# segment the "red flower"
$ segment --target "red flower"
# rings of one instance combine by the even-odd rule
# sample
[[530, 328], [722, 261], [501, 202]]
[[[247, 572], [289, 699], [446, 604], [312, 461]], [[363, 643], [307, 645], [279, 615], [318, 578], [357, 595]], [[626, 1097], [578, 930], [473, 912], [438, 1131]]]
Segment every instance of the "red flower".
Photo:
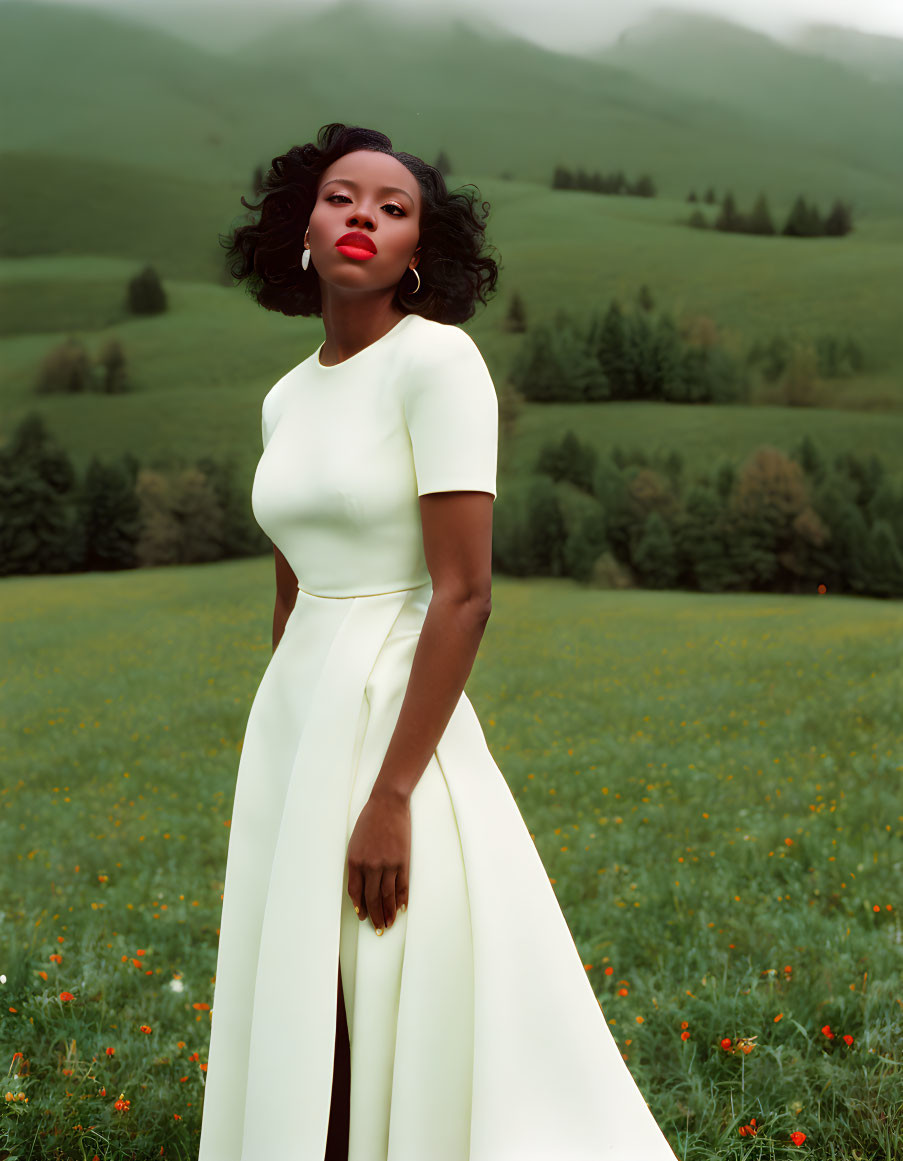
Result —
[[67, 1002], [69, 1001], [73, 1001], [75, 997], [72, 993], [65, 991], [61, 992], [59, 997], [61, 1001]]
[[847, 1045], [851, 1047], [854, 1042], [854, 1038], [849, 1034], [845, 1034], [842, 1038]]
[[831, 1030], [830, 1025], [826, 1024], [821, 1029], [821, 1031], [827, 1038], [832, 1039], [834, 1038], [834, 1034]]
[[725, 1051], [731, 1050], [732, 1040], [728, 1037], [726, 1037], [721, 1040], [720, 1045]]
[[807, 1135], [799, 1131], [795, 1131], [790, 1134], [790, 1140], [794, 1145], [799, 1146], [805, 1142]]
[[740, 1126], [738, 1131], [741, 1136], [755, 1136], [757, 1132], [756, 1125], [756, 1118], [752, 1117], [748, 1125]]

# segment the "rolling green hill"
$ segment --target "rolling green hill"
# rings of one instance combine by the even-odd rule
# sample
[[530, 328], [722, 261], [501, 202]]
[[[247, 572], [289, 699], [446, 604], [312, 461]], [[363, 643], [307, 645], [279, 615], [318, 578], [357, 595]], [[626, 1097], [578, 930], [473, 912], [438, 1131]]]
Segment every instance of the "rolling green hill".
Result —
[[852, 70], [878, 81], [884, 81], [903, 86], [903, 40], [897, 37], [865, 32], [849, 27], [840, 28], [829, 24], [817, 23], [806, 26], [798, 31], [793, 43], [801, 50], [838, 61]]
[[791, 48], [766, 35], [710, 14], [663, 10], [623, 33], [616, 44], [599, 51], [594, 58], [601, 64], [627, 69], [636, 80], [667, 86], [679, 94], [707, 101], [776, 132], [825, 149], [853, 166], [885, 174], [899, 174], [903, 168], [903, 152], [900, 148], [900, 125], [903, 120], [903, 87], [897, 84], [884, 84], [835, 61]]
[[[832, 382], [832, 410], [642, 406], [525, 408], [518, 443], [505, 462], [528, 468], [537, 430], [580, 425], [599, 448], [642, 445], [653, 432], [703, 464], [714, 445], [740, 458], [765, 439], [787, 449], [809, 430], [832, 447], [878, 452], [893, 473], [903, 411], [903, 334], [899, 325], [901, 227], [897, 162], [884, 145], [895, 124], [896, 90], [843, 71], [845, 115], [826, 140], [805, 101], [781, 121], [768, 94], [753, 102], [755, 70], [765, 68], [769, 91], [786, 92], [795, 74], [809, 87], [840, 84], [834, 65], [781, 47], [752, 31], [690, 16], [669, 39], [683, 79], [660, 67], [661, 39], [635, 40], [630, 59], [585, 60], [451, 18], [446, 29], [353, 3], [294, 18], [231, 54], [210, 52], [122, 17], [86, 9], [9, 1], [0, 7], [0, 94], [17, 115], [4, 120], [1, 161], [10, 175], [0, 194], [1, 440], [36, 399], [29, 390], [41, 358], [68, 334], [80, 335], [93, 355], [110, 336], [121, 340], [135, 388], [128, 396], [43, 397], [36, 402], [78, 463], [127, 449], [141, 456], [235, 453], [248, 477], [259, 452], [259, 403], [271, 383], [312, 352], [323, 336], [321, 321], [269, 314], [222, 281], [223, 255], [216, 238], [242, 219], [254, 168], [334, 119], [380, 127], [401, 147], [434, 160], [440, 148], [452, 157], [451, 187], [473, 181], [492, 206], [488, 236], [503, 264], [498, 296], [467, 325], [500, 384], [521, 341], [500, 326], [510, 295], [517, 290], [533, 323], [564, 309], [582, 321], [617, 297], [629, 310], [644, 283], [660, 309], [712, 318], [725, 344], [738, 353], [774, 334], [850, 334], [864, 350], [870, 365], [860, 377]], [[843, 239], [767, 238], [688, 229], [686, 192], [712, 185], [720, 196], [730, 187], [743, 210], [764, 190], [778, 226], [799, 192], [826, 208], [839, 195], [854, 205], [854, 232]], [[653, 176], [660, 195], [651, 199], [549, 189], [556, 164]], [[167, 315], [131, 319], [123, 308], [126, 282], [148, 261], [159, 271], [170, 299]], [[712, 100], [711, 82], [685, 80], [695, 52], [736, 62], [732, 100]], [[372, 48], [349, 68], [339, 34], [351, 26]], [[41, 85], [35, 86], [32, 61], [42, 58]]]

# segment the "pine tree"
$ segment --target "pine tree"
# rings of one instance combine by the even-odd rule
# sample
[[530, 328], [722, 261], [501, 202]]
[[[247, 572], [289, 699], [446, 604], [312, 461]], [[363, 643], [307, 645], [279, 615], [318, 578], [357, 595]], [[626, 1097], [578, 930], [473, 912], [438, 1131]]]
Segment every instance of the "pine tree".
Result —
[[67, 572], [80, 567], [83, 551], [83, 533], [75, 506], [76, 474], [70, 458], [50, 433], [41, 414], [32, 410], [19, 422], [7, 444], [0, 451], [0, 570], [5, 575]]
[[850, 206], [839, 199], [836, 199], [824, 223], [824, 234], [828, 236], [844, 236], [852, 231], [852, 211]]
[[[612, 300], [604, 316], [600, 320], [597, 316], [591, 321], [586, 344], [604, 373], [609, 398], [627, 398], [631, 383], [631, 365], [628, 350], [627, 327], [623, 311], [616, 299]], [[587, 398], [599, 398], [592, 395]]]
[[167, 297], [158, 273], [152, 265], [148, 264], [134, 277], [127, 283], [127, 306], [130, 312], [136, 315], [151, 315], [163, 313], [167, 310]]
[[883, 519], [877, 519], [870, 530], [867, 551], [867, 560], [869, 572], [869, 594], [881, 597], [898, 598], [903, 597], [903, 556], [897, 543], [890, 523]]
[[452, 173], [452, 167], [450, 159], [448, 155], [444, 149], [440, 149], [438, 156], [434, 164], [434, 168], [438, 169], [445, 179]]
[[512, 381], [526, 400], [534, 401], [583, 401], [602, 389], [604, 377], [595, 359], [573, 327], [546, 323], [539, 325], [527, 334], [526, 343], [517, 351], [509, 373]]
[[654, 511], [648, 515], [642, 527], [642, 532], [632, 554], [631, 563], [641, 578], [646, 587], [659, 590], [673, 588], [678, 572], [673, 540], [667, 524], [659, 512]]
[[903, 546], [903, 485], [897, 485], [889, 478], [885, 476], [878, 484], [873, 494], [866, 505], [866, 518], [872, 529], [878, 521], [883, 520], [891, 527], [897, 545]]
[[566, 574], [579, 581], [586, 582], [591, 579], [595, 563], [607, 549], [607, 525], [604, 510], [599, 506], [593, 510], [586, 512], [568, 533], [564, 548], [564, 563]]
[[727, 232], [741, 232], [744, 227], [744, 219], [737, 209], [732, 192], [726, 192], [720, 211], [715, 220], [715, 228]]
[[859, 507], [848, 500], [839, 504], [831, 519], [831, 535], [836, 544], [841, 570], [841, 582], [845, 590], [860, 594], [869, 594], [871, 584], [870, 571], [872, 562], [869, 547], [870, 537], [868, 528]]
[[766, 236], [775, 235], [776, 231], [769, 211], [767, 199], [764, 193], [760, 193], [755, 202], [747, 221], [747, 229], [749, 233]]
[[84, 566], [88, 571], [132, 568], [137, 564], [136, 547], [141, 531], [141, 514], [139, 501], [129, 472], [123, 463], [104, 464], [95, 456], [91, 460], [82, 484], [79, 505], [85, 540]]
[[733, 587], [736, 579], [727, 548], [724, 526], [724, 508], [715, 490], [706, 484], [695, 484], [687, 493], [683, 510], [674, 532], [675, 553], [679, 571], [683, 574], [703, 592], [725, 591]]
[[799, 462], [805, 474], [817, 484], [821, 482], [827, 469], [826, 461], [820, 446], [816, 444], [807, 433], [791, 453], [792, 458]]
[[121, 343], [116, 338], [110, 338], [100, 353], [98, 364], [101, 371], [100, 380], [100, 391], [109, 394], [120, 394], [129, 390], [125, 356]]
[[508, 312], [504, 321], [504, 329], [512, 333], [523, 333], [527, 330], [526, 309], [520, 294], [514, 290], [510, 301]]
[[542, 575], [561, 576], [565, 571], [564, 550], [567, 538], [567, 527], [553, 484], [546, 478], [537, 476], [531, 484], [527, 497], [526, 523], [529, 537], [530, 559], [530, 575]]

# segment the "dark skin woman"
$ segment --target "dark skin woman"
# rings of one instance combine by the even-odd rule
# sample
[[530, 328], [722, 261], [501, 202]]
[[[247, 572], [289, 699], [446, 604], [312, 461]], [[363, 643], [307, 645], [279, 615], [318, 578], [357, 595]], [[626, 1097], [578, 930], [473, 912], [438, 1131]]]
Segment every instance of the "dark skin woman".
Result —
[[[491, 608], [492, 495], [483, 491], [429, 493], [420, 497], [424, 553], [434, 588], [396, 726], [372, 791], [353, 829], [348, 848], [348, 891], [360, 920], [370, 920], [379, 934], [386, 932], [408, 900], [411, 835], [410, 798], [448, 724], [472, 668]], [[417, 265], [421, 226], [422, 193], [417, 179], [407, 167], [390, 154], [364, 149], [343, 154], [320, 174], [304, 242], [319, 281], [325, 338], [319, 361], [334, 367], [382, 337], [405, 316], [395, 304], [398, 283]], [[347, 1157], [348, 1084], [350, 1073], [347, 1027], [340, 972], [334, 1087], [326, 1161]], [[276, 591], [272, 647], [277, 646], [298, 593], [298, 580], [275, 545]], [[377, 250], [368, 260], [336, 248], [336, 241], [353, 230], [365, 234]]]

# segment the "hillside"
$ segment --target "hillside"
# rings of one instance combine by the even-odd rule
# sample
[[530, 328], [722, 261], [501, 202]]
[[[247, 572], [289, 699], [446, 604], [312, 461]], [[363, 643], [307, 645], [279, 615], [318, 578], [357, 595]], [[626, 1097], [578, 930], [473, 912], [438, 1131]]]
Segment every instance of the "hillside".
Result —
[[[651, 174], [663, 195], [683, 198], [691, 185], [731, 182], [740, 197], [753, 197], [764, 184], [775, 197], [789, 197], [803, 187], [857, 200], [863, 209], [897, 209], [901, 154], [888, 149], [896, 108], [864, 90], [845, 90], [843, 114], [827, 126], [771, 114], [772, 97], [762, 92], [762, 72], [738, 70], [732, 104], [720, 83], [718, 100], [706, 85], [694, 93], [687, 72], [713, 74], [726, 67], [714, 60], [715, 46], [700, 49], [700, 59], [682, 61], [679, 37], [662, 55], [650, 46], [642, 68], [635, 52], [590, 61], [457, 20], [444, 29], [379, 12], [358, 0], [287, 20], [280, 28], [228, 55], [208, 51], [127, 18], [69, 6], [8, 0], [0, 8], [0, 100], [13, 114], [4, 120], [0, 149], [144, 167], [217, 181], [248, 181], [250, 170], [297, 142], [312, 138], [320, 125], [335, 120], [380, 127], [405, 149], [431, 158], [443, 147], [460, 174], [510, 174], [521, 180], [548, 183], [556, 164]], [[348, 67], [344, 42], [350, 32], [371, 48]], [[783, 49], [786, 70], [829, 67]], [[758, 87], [762, 109], [745, 99], [747, 87]], [[35, 85], [34, 60], [42, 60], [40, 84]], [[741, 29], [744, 44], [758, 35]], [[760, 61], [770, 71], [773, 54]]]
[[794, 50], [764, 34], [709, 14], [661, 10], [627, 31], [613, 45], [594, 54], [598, 63], [623, 68], [639, 80], [669, 87], [678, 94], [711, 102], [725, 112], [732, 111], [782, 135], [793, 135], [813, 146], [830, 150], [853, 166], [883, 174], [903, 173], [903, 152], [900, 148], [900, 125], [903, 121], [903, 86], [881, 83], [836, 61]]
[[[451, 156], [450, 187], [472, 182], [492, 207], [487, 236], [502, 264], [498, 296], [468, 324], [500, 384], [521, 341], [500, 325], [511, 294], [519, 292], [534, 323], [563, 309], [582, 321], [617, 297], [629, 310], [646, 284], [659, 310], [711, 318], [724, 342], [737, 352], [776, 334], [850, 334], [869, 356], [865, 374], [832, 384], [835, 411], [775, 413], [773, 440], [785, 448], [811, 427], [831, 442], [852, 439], [849, 413], [856, 410], [855, 445], [884, 455], [903, 407], [903, 338], [898, 317], [901, 230], [897, 160], [881, 144], [893, 118], [873, 117], [872, 96], [892, 93], [843, 67], [792, 51], [739, 26], [688, 17], [665, 43], [648, 29], [617, 47], [620, 62], [579, 59], [458, 18], [400, 22], [352, 1], [319, 14], [292, 16], [228, 56], [127, 19], [87, 9], [9, 1], [0, 7], [0, 92], [17, 115], [4, 119], [1, 162], [14, 177], [0, 192], [3, 423], [0, 439], [35, 401], [30, 389], [40, 359], [68, 334], [79, 334], [92, 354], [111, 336], [122, 342], [136, 389], [128, 397], [45, 397], [38, 404], [81, 466], [93, 454], [129, 449], [141, 454], [236, 452], [248, 472], [258, 453], [259, 402], [269, 385], [312, 351], [322, 338], [322, 322], [268, 314], [223, 281], [223, 255], [216, 238], [242, 219], [254, 168], [334, 119], [380, 127], [401, 147], [434, 160], [441, 148]], [[854, 233], [834, 239], [768, 238], [689, 229], [687, 194], [712, 185], [720, 198], [729, 188], [743, 209], [763, 190], [778, 226], [800, 192], [826, 210], [836, 196], [854, 206]], [[601, 452], [614, 441], [637, 445], [658, 428], [704, 460], [706, 446], [718, 444], [740, 457], [762, 440], [761, 424], [728, 423], [715, 409], [652, 406], [619, 412], [617, 423], [582, 420]], [[753, 102], [756, 67], [780, 89], [797, 68], [802, 78], [846, 76], [847, 121], [860, 140], [818, 143], [802, 103], [794, 117], [776, 121], [768, 94]], [[558, 164], [654, 178], [656, 198], [616, 197], [548, 188]], [[126, 283], [148, 261], [158, 270], [170, 299], [168, 314], [134, 319], [122, 310]], [[688, 80], [702, 58], [723, 71], [736, 61], [734, 103], [712, 99], [713, 80]], [[566, 427], [578, 412], [528, 407], [521, 427], [528, 444], [543, 423]], [[373, 47], [348, 67], [341, 37], [350, 26]], [[40, 52], [47, 65], [36, 88], [31, 64]], [[384, 79], [404, 74], [403, 93]]]

